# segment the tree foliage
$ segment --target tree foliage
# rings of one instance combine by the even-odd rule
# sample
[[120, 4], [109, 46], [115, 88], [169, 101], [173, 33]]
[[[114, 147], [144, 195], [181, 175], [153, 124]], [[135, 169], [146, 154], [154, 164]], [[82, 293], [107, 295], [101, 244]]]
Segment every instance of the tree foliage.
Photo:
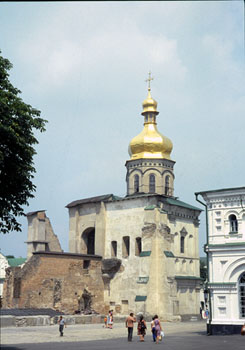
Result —
[[204, 280], [202, 281], [206, 281], [207, 279], [207, 263], [206, 258], [200, 258], [200, 277]]
[[40, 111], [25, 103], [19, 96], [21, 92], [10, 83], [8, 71], [13, 67], [8, 59], [2, 57], [0, 52], [0, 233], [6, 233], [13, 230], [17, 231], [21, 231], [21, 226], [16, 217], [24, 215], [23, 205], [28, 205], [28, 199], [33, 198], [33, 193], [36, 188], [32, 181], [35, 171], [33, 157], [36, 153], [33, 146], [39, 143], [34, 135], [34, 129], [38, 130], [41, 132], [45, 131], [45, 126], [46, 120], [40, 118]]

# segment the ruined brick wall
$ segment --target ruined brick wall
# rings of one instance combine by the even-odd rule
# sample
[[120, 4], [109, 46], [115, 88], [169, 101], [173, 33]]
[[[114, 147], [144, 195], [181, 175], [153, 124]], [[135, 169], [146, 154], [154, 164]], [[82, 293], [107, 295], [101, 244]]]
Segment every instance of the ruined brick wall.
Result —
[[90, 262], [87, 262], [88, 257], [76, 254], [60, 253], [42, 253], [35, 253], [29, 261], [21, 268], [9, 268], [6, 277], [3, 294], [3, 308], [11, 308], [15, 307], [22, 308], [51, 308], [71, 314], [80, 309], [82, 312], [89, 313], [93, 310], [98, 313], [104, 313], [105, 308], [104, 303], [104, 284], [102, 279], [101, 266], [101, 257], [89, 257]]

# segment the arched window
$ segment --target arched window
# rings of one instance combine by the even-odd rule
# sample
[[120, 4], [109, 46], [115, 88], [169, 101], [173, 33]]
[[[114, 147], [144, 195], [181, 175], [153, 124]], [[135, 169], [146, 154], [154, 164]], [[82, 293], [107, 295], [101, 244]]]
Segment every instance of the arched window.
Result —
[[186, 237], [182, 236], [180, 238], [180, 252], [183, 253], [184, 253], [184, 244], [185, 238]]
[[230, 233], [237, 233], [238, 231], [238, 224], [236, 216], [233, 214], [232, 213], [229, 217], [230, 229]]
[[245, 272], [244, 272], [239, 279], [239, 302], [240, 316], [241, 318], [245, 318]]
[[139, 175], [136, 174], [134, 177], [134, 190], [135, 194], [137, 192], [139, 192]]
[[142, 250], [142, 246], [141, 239], [140, 237], [137, 237], [135, 243], [135, 255], [138, 256], [139, 256]]
[[169, 185], [170, 181], [170, 177], [168, 174], [165, 178], [165, 195], [169, 195], [170, 191], [168, 190], [170, 190]]
[[149, 192], [151, 193], [155, 193], [155, 176], [154, 174], [150, 174], [149, 181]]
[[111, 244], [111, 256], [113, 257], [117, 257], [117, 241], [112, 241]]
[[95, 253], [95, 229], [93, 228], [88, 228], [82, 233], [81, 240], [81, 253], [84, 254], [90, 254], [94, 255]]

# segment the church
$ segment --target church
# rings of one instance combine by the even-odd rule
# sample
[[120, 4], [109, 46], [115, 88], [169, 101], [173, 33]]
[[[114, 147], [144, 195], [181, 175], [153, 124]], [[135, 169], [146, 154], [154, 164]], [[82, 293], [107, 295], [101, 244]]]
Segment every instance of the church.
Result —
[[76, 200], [66, 205], [69, 212], [69, 253], [63, 252], [44, 210], [27, 213], [28, 225], [27, 254], [28, 260], [22, 268], [8, 269], [7, 273], [3, 299], [4, 307], [33, 308], [52, 308], [70, 314], [75, 312], [88, 313], [94, 312], [102, 315], [112, 309], [115, 316], [123, 317], [132, 312], [136, 314], [143, 313], [148, 320], [157, 313], [162, 320], [187, 320], [200, 314], [200, 286], [198, 230], [201, 209], [179, 200], [174, 194], [174, 162], [171, 158], [172, 141], [157, 130], [157, 102], [152, 98], [150, 83], [152, 79], [149, 75], [147, 97], [143, 102], [144, 127], [141, 133], [132, 139], [129, 145], [129, 158], [126, 162], [126, 197], [121, 197], [111, 194]]
[[[69, 253], [96, 255], [102, 256], [102, 276], [104, 283], [104, 302], [109, 309], [113, 309], [115, 315], [126, 315], [131, 311], [149, 316], [157, 313], [164, 320], [188, 319], [191, 315], [199, 315], [200, 305], [200, 285], [198, 233], [200, 209], [179, 200], [174, 194], [174, 160], [170, 159], [173, 145], [170, 139], [160, 133], [157, 128], [157, 102], [152, 98], [150, 83], [152, 79], [149, 74], [147, 98], [143, 102], [143, 109], [144, 127], [140, 134], [133, 138], [129, 145], [129, 158], [126, 162], [126, 179], [127, 193], [125, 197], [121, 197], [111, 194], [77, 200], [66, 205], [69, 211]], [[88, 269], [90, 263], [88, 259], [85, 264]]]

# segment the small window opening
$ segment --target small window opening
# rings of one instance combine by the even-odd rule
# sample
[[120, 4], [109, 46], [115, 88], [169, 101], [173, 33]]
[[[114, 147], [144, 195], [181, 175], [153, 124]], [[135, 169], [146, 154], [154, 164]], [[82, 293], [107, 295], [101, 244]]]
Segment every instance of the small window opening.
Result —
[[117, 257], [117, 241], [112, 241], [111, 244], [111, 256], [113, 257]]
[[130, 238], [129, 236], [125, 236], [123, 237], [123, 241], [122, 254], [123, 258], [127, 258], [129, 256], [130, 252]]
[[245, 271], [241, 276], [239, 280], [239, 302], [240, 316], [241, 318], [245, 318]]
[[138, 256], [139, 256], [142, 250], [142, 245], [141, 238], [139, 237], [137, 237], [135, 243], [135, 255]]
[[139, 175], [136, 174], [134, 177], [134, 191], [135, 193], [139, 192]]
[[236, 216], [233, 214], [229, 216], [230, 228], [230, 233], [237, 233], [238, 231], [238, 224]]
[[84, 260], [83, 263], [83, 267], [84, 269], [88, 269], [90, 265], [90, 260]]
[[184, 244], [185, 238], [186, 237], [182, 236], [180, 238], [180, 252], [183, 253], [184, 253]]
[[170, 177], [168, 174], [165, 178], [165, 195], [169, 195], [170, 191], [168, 190], [170, 190], [169, 185], [170, 181]]
[[151, 193], [155, 193], [155, 176], [154, 174], [150, 174], [149, 181], [149, 192]]

